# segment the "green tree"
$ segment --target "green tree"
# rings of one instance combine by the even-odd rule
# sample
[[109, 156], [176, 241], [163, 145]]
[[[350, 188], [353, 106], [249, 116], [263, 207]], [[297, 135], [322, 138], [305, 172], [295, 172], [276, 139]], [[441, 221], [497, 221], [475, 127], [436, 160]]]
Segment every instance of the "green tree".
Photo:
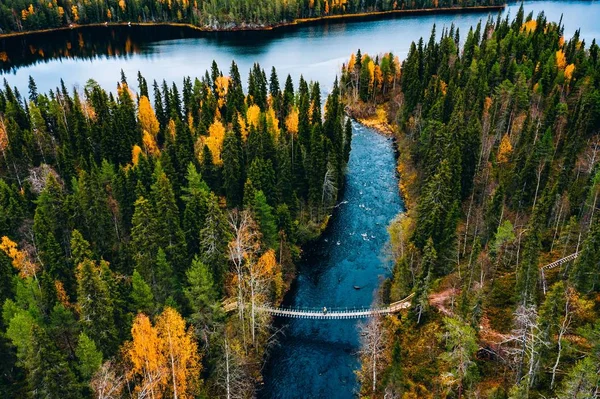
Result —
[[449, 369], [448, 373], [449, 389], [456, 387], [459, 398], [463, 396], [471, 387], [478, 377], [478, 372], [474, 357], [479, 347], [478, 345], [476, 332], [469, 324], [458, 318], [450, 317], [444, 317], [444, 327], [445, 331], [440, 337], [441, 341], [445, 344], [446, 350], [440, 357]]
[[84, 332], [96, 343], [103, 354], [108, 355], [113, 354], [116, 349], [117, 343], [117, 334], [114, 315], [114, 306], [109, 285], [102, 274], [102, 266], [88, 259], [78, 265], [77, 275], [78, 287], [77, 294], [81, 315], [80, 321], [83, 327]]
[[597, 217], [586, 239], [583, 244], [581, 251], [577, 259], [571, 272], [571, 279], [578, 290], [584, 293], [597, 292], [600, 288], [600, 218]]
[[419, 324], [424, 314], [426, 314], [429, 308], [429, 293], [431, 288], [432, 278], [432, 271], [437, 261], [437, 253], [434, 247], [432, 239], [430, 238], [425, 246], [420, 266], [420, 270], [415, 287], [415, 294], [412, 303], [411, 311], [417, 322]]
[[260, 189], [254, 192], [254, 199], [252, 204], [252, 208], [255, 218], [258, 222], [260, 230], [262, 234], [263, 241], [266, 246], [272, 248], [276, 248], [277, 244], [277, 230], [276, 221], [274, 216], [272, 207], [267, 202], [265, 195]]
[[562, 386], [558, 394], [558, 399], [582, 399], [593, 398], [597, 393], [600, 386], [600, 376], [598, 373], [598, 366], [597, 359], [594, 359], [590, 356], [578, 361], [565, 378]]
[[211, 271], [198, 257], [195, 257], [186, 273], [187, 279], [187, 284], [184, 291], [189, 306], [192, 311], [190, 318], [195, 327], [197, 336], [202, 337], [203, 341], [207, 344], [215, 327], [214, 323], [221, 315], [220, 304]]
[[[243, 170], [243, 165], [241, 136], [232, 131], [228, 131], [225, 136], [223, 143], [223, 150], [221, 155], [223, 160], [223, 187], [227, 201], [228, 207], [233, 208], [241, 206], [242, 202], [244, 177]], [[239, 125], [236, 118], [233, 123], [239, 131]]]
[[27, 358], [26, 362], [28, 370], [28, 384], [30, 392], [33, 398], [49, 398], [60, 399], [79, 398], [81, 394], [75, 376], [63, 354], [58, 349], [44, 330], [37, 325], [33, 325], [31, 332], [32, 337], [31, 342], [31, 349]]
[[89, 380], [102, 364], [102, 353], [98, 350], [94, 341], [89, 338], [83, 331], [79, 336], [77, 347], [75, 351], [78, 361], [78, 371], [85, 381]]
[[132, 309], [135, 314], [141, 312], [147, 314], [152, 314], [154, 307], [154, 297], [152, 293], [150, 286], [144, 281], [143, 277], [135, 269], [132, 278], [132, 284], [131, 299]]

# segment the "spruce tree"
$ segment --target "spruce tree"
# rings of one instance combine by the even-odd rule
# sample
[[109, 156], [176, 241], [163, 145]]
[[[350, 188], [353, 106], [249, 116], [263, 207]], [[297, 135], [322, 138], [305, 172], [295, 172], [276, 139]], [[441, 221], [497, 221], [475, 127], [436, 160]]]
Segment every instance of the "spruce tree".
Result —
[[104, 355], [112, 355], [116, 349], [116, 343], [117, 333], [115, 324], [113, 300], [109, 286], [101, 274], [101, 268], [91, 260], [87, 259], [79, 264], [77, 274], [78, 286], [77, 293], [78, 301], [81, 311], [81, 323], [86, 334], [97, 343], [98, 347]]
[[144, 280], [137, 270], [135, 269], [132, 277], [131, 300], [131, 310], [136, 314], [140, 312], [147, 314], [152, 314], [155, 308], [154, 303], [154, 297], [151, 288]]
[[30, 393], [33, 398], [63, 399], [80, 398], [81, 394], [75, 376], [63, 354], [59, 351], [45, 331], [41, 327], [34, 325], [31, 330], [32, 339], [30, 352], [26, 362], [28, 370], [28, 382]]
[[268, 204], [265, 196], [262, 190], [255, 191], [252, 206], [252, 210], [257, 221], [262, 235], [263, 242], [267, 248], [276, 248], [277, 242], [277, 230], [276, 221], [274, 216], [272, 207]]

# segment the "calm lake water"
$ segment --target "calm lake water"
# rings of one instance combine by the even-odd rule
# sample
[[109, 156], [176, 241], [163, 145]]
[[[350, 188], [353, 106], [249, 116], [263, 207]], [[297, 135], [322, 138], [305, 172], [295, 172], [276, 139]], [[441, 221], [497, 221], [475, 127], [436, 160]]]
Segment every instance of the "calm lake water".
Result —
[[[62, 78], [68, 87], [83, 84], [92, 77], [105, 88], [113, 91], [123, 69], [133, 87], [138, 70], [149, 80], [181, 82], [184, 76], [201, 76], [214, 59], [227, 74], [231, 61], [235, 59], [244, 77], [254, 62], [259, 62], [265, 69], [275, 65], [282, 82], [289, 73], [296, 83], [301, 73], [307, 80], [318, 80], [326, 93], [342, 64], [357, 49], [374, 54], [392, 51], [404, 59], [412, 41], [428, 37], [435, 22], [438, 32], [454, 23], [464, 40], [470, 27], [488, 16], [484, 13], [408, 16], [365, 22], [330, 23], [289, 28], [268, 32], [242, 32], [211, 34], [178, 29], [92, 28], [12, 40], [0, 41], [0, 52], [5, 52], [10, 60], [0, 63], [0, 74], [26, 94], [28, 75], [33, 76], [42, 92], [57, 86]], [[367, 307], [372, 303], [376, 289], [389, 272], [390, 262], [383, 251], [388, 238], [386, 227], [403, 206], [398, 194], [392, 141], [355, 123], [345, 194], [327, 231], [319, 241], [306, 250], [296, 283], [286, 299], [286, 306], [315, 307]], [[354, 372], [357, 368], [358, 335], [355, 321], [293, 320], [284, 325], [283, 333], [264, 370], [265, 384], [259, 394], [263, 398], [349, 398], [355, 396], [358, 388]], [[562, 14], [566, 38], [571, 37], [577, 28], [581, 28], [581, 36], [589, 44], [595, 36], [600, 38], [600, 1], [524, 2], [526, 13], [544, 11], [549, 19], [558, 21]], [[512, 4], [503, 12], [515, 15], [519, 6]]]

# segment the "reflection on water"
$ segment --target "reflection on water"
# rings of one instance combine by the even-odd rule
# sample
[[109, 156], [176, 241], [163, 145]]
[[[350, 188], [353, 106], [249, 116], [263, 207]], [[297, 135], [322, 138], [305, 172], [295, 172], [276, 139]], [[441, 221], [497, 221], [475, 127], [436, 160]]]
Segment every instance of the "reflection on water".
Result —
[[[318, 80], [325, 91], [330, 87], [343, 62], [359, 48], [372, 54], [391, 52], [403, 59], [407, 53], [411, 42], [423, 36], [427, 38], [434, 22], [440, 35], [442, 28], [455, 24], [464, 40], [470, 27], [489, 16], [485, 13], [408, 15], [388, 19], [303, 25], [270, 31], [209, 33], [188, 29], [163, 26], [149, 27], [90, 27], [0, 40], [0, 73], [6, 76], [9, 84], [25, 92], [29, 74], [37, 81], [39, 90], [44, 92], [55, 87], [62, 78], [67, 86], [82, 85], [92, 76], [105, 89], [114, 90], [122, 69], [132, 79], [139, 70], [150, 82], [154, 80], [181, 83], [184, 76], [200, 76], [215, 59], [224, 72], [228, 72], [232, 60], [236, 61], [243, 78], [255, 62], [259, 62], [265, 69], [275, 65], [282, 81], [288, 73], [297, 81], [301, 73], [308, 80]], [[571, 37], [577, 28], [581, 28], [583, 38], [589, 44], [594, 37], [600, 37], [600, 25], [596, 22], [600, 11], [600, 1], [534, 1], [525, 3], [525, 13], [544, 11], [549, 19], [558, 21], [563, 13], [565, 36]], [[519, 5], [511, 3], [503, 14], [515, 15]]]

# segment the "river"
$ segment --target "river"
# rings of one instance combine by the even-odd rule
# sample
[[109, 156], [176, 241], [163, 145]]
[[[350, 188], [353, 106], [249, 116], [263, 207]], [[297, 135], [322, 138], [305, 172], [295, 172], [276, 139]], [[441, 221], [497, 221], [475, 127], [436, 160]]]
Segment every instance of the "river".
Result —
[[[369, 307], [373, 301], [374, 294], [385, 276], [389, 276], [390, 260], [383, 249], [388, 240], [387, 225], [402, 210], [395, 170], [395, 157], [392, 140], [354, 122], [352, 148], [348, 168], [344, 195], [325, 233], [318, 242], [306, 249], [297, 280], [286, 302], [287, 306], [321, 308]], [[356, 355], [359, 346], [355, 320], [335, 320], [329, 321], [292, 319], [284, 330], [264, 372], [265, 386], [261, 393], [263, 398], [341, 398], [352, 397], [357, 387], [354, 371], [359, 367]]]
[[[200, 33], [189, 30], [169, 28], [151, 29], [99, 27], [0, 41], [0, 70], [10, 85], [25, 93], [29, 75], [33, 76], [41, 92], [57, 86], [61, 78], [69, 86], [83, 86], [90, 77], [107, 89], [115, 89], [122, 69], [133, 84], [138, 70], [149, 80], [181, 81], [184, 76], [201, 76], [214, 59], [226, 73], [233, 58], [244, 76], [255, 61], [265, 68], [276, 67], [282, 81], [288, 73], [297, 81], [301, 73], [306, 79], [319, 81], [324, 92], [328, 91], [343, 62], [359, 48], [372, 54], [392, 51], [403, 59], [412, 41], [429, 35], [434, 22], [438, 32], [454, 23], [464, 40], [469, 29], [488, 14], [470, 14], [404, 16], [366, 22], [333, 22], [288, 28], [264, 32]], [[320, 240], [306, 249], [297, 279], [286, 299], [286, 306], [315, 307], [368, 307], [372, 303], [376, 289], [389, 273], [390, 262], [384, 251], [388, 237], [386, 226], [404, 208], [398, 193], [393, 146], [391, 140], [355, 123], [352, 148], [344, 195], [327, 230]], [[292, 320], [280, 326], [283, 330], [264, 370], [265, 384], [258, 394], [264, 398], [349, 398], [355, 396], [358, 388], [354, 372], [359, 366], [357, 359], [358, 337], [355, 321]], [[581, 36], [589, 44], [594, 37], [600, 37], [600, 1], [539, 1], [524, 3], [526, 13], [544, 10], [548, 19], [558, 21], [562, 14], [566, 38], [571, 37], [577, 28], [582, 28]], [[510, 4], [504, 12], [514, 16], [520, 5]]]

